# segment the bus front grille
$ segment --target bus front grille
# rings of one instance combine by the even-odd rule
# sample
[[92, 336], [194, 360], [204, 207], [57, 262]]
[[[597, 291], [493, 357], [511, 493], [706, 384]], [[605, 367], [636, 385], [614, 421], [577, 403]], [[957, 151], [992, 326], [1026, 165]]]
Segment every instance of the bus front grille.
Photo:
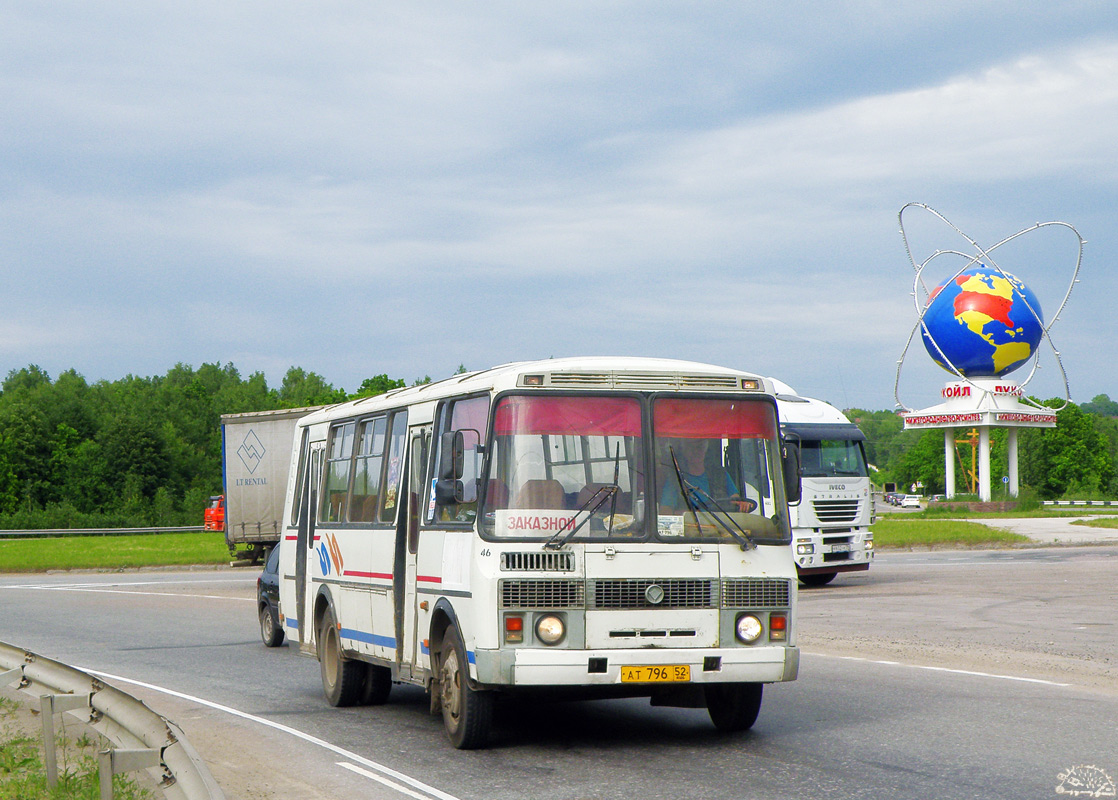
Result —
[[551, 571], [570, 572], [574, 570], [574, 554], [565, 550], [564, 552], [502, 552], [501, 557], [501, 570], [506, 571]]
[[500, 601], [502, 609], [530, 609], [583, 608], [585, 604], [584, 586], [581, 581], [567, 580], [503, 580], [499, 582]]
[[591, 608], [600, 609], [704, 608], [715, 608], [718, 604], [718, 581], [706, 579], [661, 579], [643, 578], [639, 579], [614, 579], [592, 580], [587, 582]]
[[790, 605], [790, 581], [782, 579], [759, 578], [755, 579], [723, 579], [721, 602], [723, 608], [761, 608], [786, 607]]

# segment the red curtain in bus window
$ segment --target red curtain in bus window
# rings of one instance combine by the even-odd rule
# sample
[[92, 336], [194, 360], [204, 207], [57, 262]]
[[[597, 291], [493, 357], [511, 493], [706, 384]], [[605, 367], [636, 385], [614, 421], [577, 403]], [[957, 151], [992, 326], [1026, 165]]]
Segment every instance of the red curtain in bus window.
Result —
[[606, 397], [511, 396], [501, 399], [495, 414], [495, 431], [498, 435], [519, 434], [641, 436], [641, 416], [639, 403], [633, 398]]
[[771, 405], [764, 402], [723, 399], [691, 399], [666, 397], [656, 399], [653, 411], [654, 429], [657, 437], [746, 439], [755, 438], [775, 438], [776, 428], [774, 411]]

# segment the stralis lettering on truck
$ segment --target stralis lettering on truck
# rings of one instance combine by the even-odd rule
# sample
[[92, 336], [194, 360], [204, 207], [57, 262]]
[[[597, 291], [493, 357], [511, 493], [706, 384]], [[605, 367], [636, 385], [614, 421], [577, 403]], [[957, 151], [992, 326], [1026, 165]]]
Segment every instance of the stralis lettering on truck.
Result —
[[241, 486], [250, 486], [267, 485], [267, 479], [263, 477], [258, 478], [237, 478], [234, 485]]

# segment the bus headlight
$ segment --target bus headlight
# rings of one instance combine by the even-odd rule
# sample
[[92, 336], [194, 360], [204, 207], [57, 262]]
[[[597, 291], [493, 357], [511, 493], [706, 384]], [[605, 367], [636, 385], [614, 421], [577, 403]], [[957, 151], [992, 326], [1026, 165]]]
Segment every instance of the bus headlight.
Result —
[[554, 645], [560, 643], [563, 639], [565, 635], [565, 626], [563, 621], [559, 616], [553, 615], [546, 615], [541, 617], [536, 621], [535, 630], [536, 636], [539, 641], [546, 645]]
[[743, 614], [737, 619], [736, 626], [736, 636], [743, 644], [751, 644], [757, 641], [763, 633], [763, 627], [760, 621], [757, 617], [750, 614]]

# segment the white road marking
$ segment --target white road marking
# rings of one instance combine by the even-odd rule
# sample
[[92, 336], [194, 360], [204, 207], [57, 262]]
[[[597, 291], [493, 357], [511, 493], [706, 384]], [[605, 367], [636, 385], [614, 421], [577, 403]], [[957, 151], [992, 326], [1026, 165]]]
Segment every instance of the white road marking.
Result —
[[[248, 598], [172, 592], [135, 591], [118, 587], [145, 586], [166, 586], [168, 581], [138, 581], [134, 582], [54, 584], [28, 584], [0, 586], [0, 588], [47, 591], [66, 591], [119, 594], [143, 596], [162, 596], [207, 599], [245, 601], [255, 603], [255, 598]], [[192, 585], [207, 583], [229, 583], [230, 580], [218, 580], [181, 581], [176, 583]]]
[[[285, 725], [198, 697], [155, 685], [85, 668], [78, 667], [85, 672], [108, 680], [134, 685], [191, 702], [283, 732], [327, 750], [367, 768], [371, 773], [341, 762], [335, 763], [351, 771], [358, 772], [419, 800], [460, 800], [458, 798], [404, 774], [326, 741]], [[396, 785], [394, 780], [406, 786]]]
[[1028, 677], [942, 667], [906, 663], [888, 660], [873, 659], [861, 657], [833, 655], [815, 652], [804, 651], [805, 655], [854, 661], [890, 666], [895, 666], [913, 669], [932, 671], [994, 679], [1038, 684], [1056, 687], [1070, 687], [1075, 685]]

